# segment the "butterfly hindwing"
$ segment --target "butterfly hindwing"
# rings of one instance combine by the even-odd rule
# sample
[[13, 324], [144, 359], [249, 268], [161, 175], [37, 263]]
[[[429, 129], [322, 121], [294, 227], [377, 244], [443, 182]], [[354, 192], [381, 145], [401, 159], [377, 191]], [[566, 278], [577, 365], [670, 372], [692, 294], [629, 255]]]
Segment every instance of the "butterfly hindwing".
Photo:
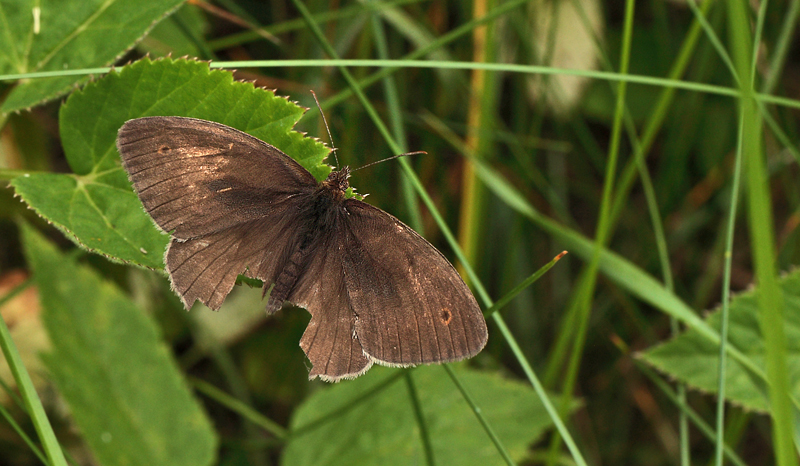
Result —
[[308, 258], [303, 271], [288, 298], [289, 301], [308, 310], [312, 317], [299, 343], [313, 366], [309, 375], [310, 379], [318, 376], [327, 381], [335, 381], [345, 378], [353, 378], [367, 370], [374, 361], [364, 353], [355, 331], [355, 316], [351, 308], [342, 268], [343, 258], [345, 252], [336, 234], [321, 235], [312, 247], [314, 254]]
[[170, 277], [173, 288], [179, 295], [188, 309], [197, 299], [213, 310], [219, 309], [222, 303], [234, 285], [237, 275], [241, 274], [264, 281], [266, 287], [273, 283], [280, 272], [279, 267], [295, 242], [296, 230], [292, 217], [288, 215], [277, 215], [269, 220], [263, 219], [247, 222], [197, 238], [186, 240], [172, 239], [165, 257], [165, 267]]

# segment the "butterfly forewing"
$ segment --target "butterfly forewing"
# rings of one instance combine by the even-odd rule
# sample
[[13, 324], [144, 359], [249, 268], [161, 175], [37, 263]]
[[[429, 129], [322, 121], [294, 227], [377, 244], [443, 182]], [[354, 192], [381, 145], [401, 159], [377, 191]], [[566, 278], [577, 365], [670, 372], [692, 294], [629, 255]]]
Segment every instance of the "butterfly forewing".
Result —
[[343, 226], [348, 232], [341, 237], [347, 238], [347, 245], [344, 249], [343, 269], [351, 306], [357, 318], [355, 328], [356, 334], [365, 352], [376, 361], [392, 365], [409, 365], [460, 360], [477, 354], [486, 344], [487, 330], [480, 309], [472, 294], [451, 264], [426, 240], [394, 217], [381, 210], [360, 201], [349, 199], [344, 204], [348, 220]]
[[195, 238], [245, 222], [270, 216], [273, 203], [285, 201], [298, 194], [311, 191], [317, 186], [314, 177], [296, 162], [277, 149], [247, 134], [221, 124], [197, 119], [177, 117], [147, 117], [128, 121], [120, 129], [117, 141], [123, 164], [146, 210], [163, 230], [172, 232], [177, 239]]

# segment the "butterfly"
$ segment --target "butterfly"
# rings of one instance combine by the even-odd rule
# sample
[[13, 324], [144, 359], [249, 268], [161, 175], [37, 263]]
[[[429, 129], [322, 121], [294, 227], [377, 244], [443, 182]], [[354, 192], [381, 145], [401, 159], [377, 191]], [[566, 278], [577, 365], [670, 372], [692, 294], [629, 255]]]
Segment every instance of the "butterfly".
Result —
[[119, 130], [117, 144], [124, 167], [141, 202], [158, 227], [172, 236], [163, 260], [173, 288], [188, 310], [197, 300], [217, 311], [240, 275], [263, 280], [268, 313], [279, 311], [286, 301], [308, 310], [312, 317], [299, 343], [312, 365], [309, 377], [333, 381], [361, 376], [374, 363], [399, 366], [456, 361], [476, 355], [488, 341], [486, 323], [474, 296], [448, 260], [420, 235], [393, 216], [362, 201], [345, 197], [350, 171], [348, 167], [332, 172], [321, 184], [300, 164], [273, 146], [236, 129], [210, 121], [180, 117], [148, 117], [129, 120]]

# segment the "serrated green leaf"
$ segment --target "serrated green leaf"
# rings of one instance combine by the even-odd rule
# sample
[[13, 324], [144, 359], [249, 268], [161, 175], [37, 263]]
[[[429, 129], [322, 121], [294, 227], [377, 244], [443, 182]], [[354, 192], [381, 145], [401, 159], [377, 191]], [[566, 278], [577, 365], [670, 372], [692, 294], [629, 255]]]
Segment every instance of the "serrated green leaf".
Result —
[[143, 210], [139, 200], [130, 188], [119, 188], [106, 184], [96, 183], [85, 177], [73, 175], [39, 173], [16, 178], [11, 183], [20, 197], [36, 212], [65, 233], [68, 237], [87, 250], [99, 253], [124, 262], [132, 262], [153, 269], [163, 268], [163, 256], [168, 240], [167, 236], [159, 232], [151, 220]]
[[[315, 426], [292, 438], [284, 453], [282, 464], [286, 466], [376, 464], [387, 466], [425, 463], [418, 425], [411, 407], [407, 387], [401, 378], [372, 394], [374, 389], [396, 375], [396, 369], [373, 367], [367, 374], [356, 380], [318, 391], [296, 410], [291, 425], [293, 430], [310, 424]], [[503, 464], [503, 460], [474, 415], [444, 370], [437, 366], [419, 366], [412, 373], [430, 436], [435, 457], [439, 464], [478, 465]], [[549, 417], [529, 386], [491, 373], [462, 369], [455, 372], [471, 394], [513, 458], [522, 458], [528, 445], [552, 425]], [[355, 405], [332, 417], [325, 416], [355, 402]]]
[[[651, 348], [640, 354], [641, 358], [672, 377], [700, 390], [710, 393], [717, 393], [719, 361], [719, 347], [692, 329], [668, 342]], [[736, 296], [730, 303], [728, 344], [734, 346], [747, 355], [758, 366], [764, 368], [764, 343], [760, 330], [756, 291], [750, 291]], [[794, 271], [780, 280], [785, 300], [784, 327], [787, 340], [787, 358], [792, 395], [800, 400], [800, 271]], [[768, 409], [768, 402], [762, 381], [754, 380], [746, 369], [735, 359], [728, 358], [726, 385], [726, 399], [750, 409], [764, 411]], [[705, 317], [708, 325], [715, 329], [720, 328], [720, 311], [718, 310]]]
[[161, 268], [168, 236], [159, 232], [132, 191], [126, 174], [122, 168], [115, 144], [118, 129], [127, 120], [144, 116], [167, 115], [187, 116], [220, 122], [249, 133], [279, 148], [297, 160], [320, 180], [331, 171], [322, 161], [329, 151], [320, 143], [291, 130], [305, 110], [286, 99], [247, 83], [235, 82], [230, 72], [209, 69], [206, 62], [164, 59], [153, 61], [145, 59], [111, 73], [102, 79], [71, 95], [60, 111], [60, 132], [65, 154], [74, 174], [35, 174], [15, 178], [11, 183], [20, 197], [40, 215], [56, 226], [82, 247], [117, 260], [156, 269]]
[[75, 421], [99, 463], [105, 465], [207, 465], [213, 462], [216, 454], [217, 438], [208, 419], [188, 389], [170, 352], [158, 336], [156, 325], [114, 285], [98, 276], [95, 272], [62, 254], [31, 227], [22, 226], [26, 255], [34, 272], [42, 302], [42, 318], [52, 343], [52, 351], [41, 356], [59, 390], [69, 405]]
[[[110, 65], [161, 19], [184, 0], [150, 0], [146, 2], [121, 0], [4, 0], [0, 5], [0, 39], [0, 65], [0, 73], [21, 73], [98, 67]], [[88, 77], [74, 76], [38, 79], [21, 83], [10, 93], [0, 109], [4, 113], [25, 109], [62, 95], [69, 91], [75, 84], [86, 81]]]

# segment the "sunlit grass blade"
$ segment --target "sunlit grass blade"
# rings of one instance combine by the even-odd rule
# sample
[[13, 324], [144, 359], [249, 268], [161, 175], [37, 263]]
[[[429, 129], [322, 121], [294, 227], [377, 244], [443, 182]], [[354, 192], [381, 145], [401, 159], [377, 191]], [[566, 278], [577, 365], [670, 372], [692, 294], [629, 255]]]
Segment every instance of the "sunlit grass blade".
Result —
[[[67, 462], [37, 393], [30, 377], [25, 367], [4, 319], [0, 319], [0, 346], [16, 382], [23, 400], [36, 430], [51, 466], [66, 466]], [[20, 292], [23, 287], [19, 287]]]
[[190, 378], [189, 381], [195, 389], [222, 405], [270, 433], [278, 439], [285, 440], [288, 435], [287, 430], [272, 420], [266, 417], [248, 405], [221, 390], [207, 382], [196, 378]]
[[538, 270], [521, 282], [497, 301], [490, 307], [484, 311], [484, 315], [488, 317], [499, 311], [515, 298], [520, 293], [526, 289], [534, 283], [540, 278], [562, 258], [568, 253], [565, 250], [543, 266]]

